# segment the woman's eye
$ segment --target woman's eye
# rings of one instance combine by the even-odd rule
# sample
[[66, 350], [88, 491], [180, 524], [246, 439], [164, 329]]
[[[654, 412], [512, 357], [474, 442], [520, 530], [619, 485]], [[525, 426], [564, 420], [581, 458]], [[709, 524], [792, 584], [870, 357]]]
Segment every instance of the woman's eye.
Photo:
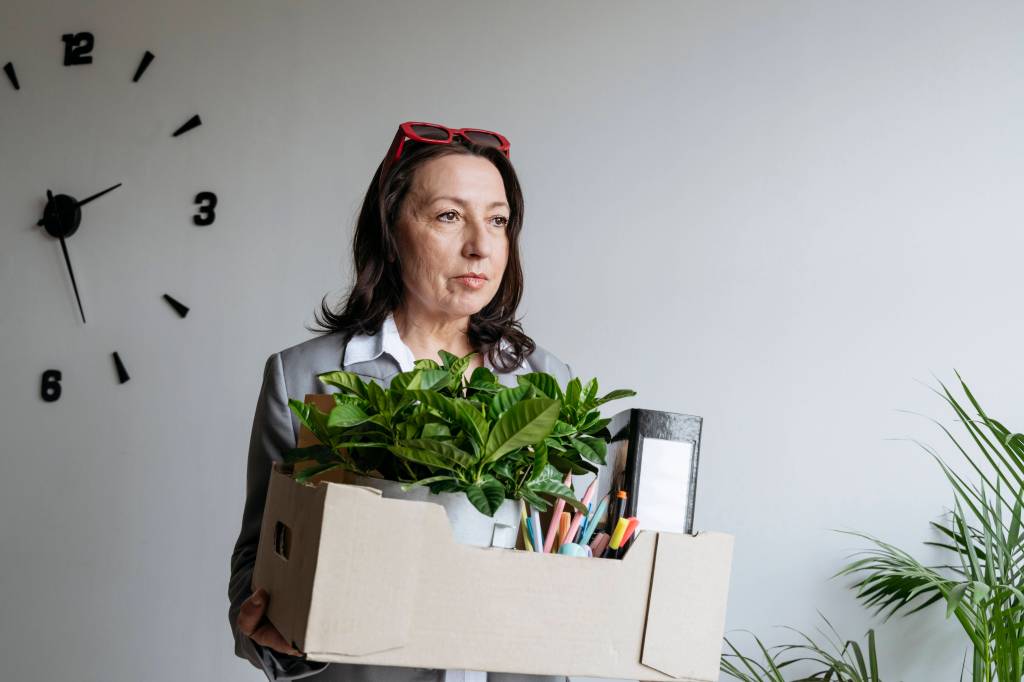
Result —
[[[458, 213], [454, 210], [450, 210], [443, 213], [438, 216], [439, 218], [443, 218], [445, 216], [452, 215], [457, 217]], [[442, 222], [450, 222], [446, 220], [445, 220]]]
[[507, 227], [508, 223], [508, 218], [507, 218], [503, 216], [496, 216], [496, 220], [500, 221], [499, 222], [498, 225], [502, 227]]

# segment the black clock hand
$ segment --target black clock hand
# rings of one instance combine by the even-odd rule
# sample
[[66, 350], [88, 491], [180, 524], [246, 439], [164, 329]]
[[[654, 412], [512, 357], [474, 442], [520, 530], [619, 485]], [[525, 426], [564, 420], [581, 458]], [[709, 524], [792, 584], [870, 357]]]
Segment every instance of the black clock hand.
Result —
[[47, 209], [44, 213], [44, 217], [39, 223], [46, 226], [48, 232], [53, 236], [59, 239], [77, 300], [83, 323], [86, 322], [76, 280], [73, 271], [65, 239], [76, 231], [77, 223], [81, 214], [73, 198], [65, 195], [54, 196], [51, 190], [47, 189]]
[[77, 207], [80, 207], [105, 194], [120, 186], [123, 183], [117, 183], [117, 184], [93, 195], [77, 202]]
[[69, 272], [78, 304], [80, 309], [80, 313], [82, 318], [83, 324], [86, 322], [76, 282], [72, 268], [68, 251], [64, 237], [60, 237], [60, 241], [63, 252]]

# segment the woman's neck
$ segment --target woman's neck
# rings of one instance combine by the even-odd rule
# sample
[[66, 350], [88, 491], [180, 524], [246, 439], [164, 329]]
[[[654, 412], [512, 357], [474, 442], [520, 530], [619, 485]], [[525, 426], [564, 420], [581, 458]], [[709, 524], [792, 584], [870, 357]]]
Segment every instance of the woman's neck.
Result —
[[[428, 358], [435, 361], [440, 361], [438, 351], [444, 350], [461, 357], [475, 350], [470, 343], [467, 332], [470, 317], [441, 319], [428, 317], [400, 307], [394, 311], [393, 316], [400, 337], [413, 353], [415, 359]], [[483, 366], [483, 359], [478, 355], [471, 360], [470, 369]]]

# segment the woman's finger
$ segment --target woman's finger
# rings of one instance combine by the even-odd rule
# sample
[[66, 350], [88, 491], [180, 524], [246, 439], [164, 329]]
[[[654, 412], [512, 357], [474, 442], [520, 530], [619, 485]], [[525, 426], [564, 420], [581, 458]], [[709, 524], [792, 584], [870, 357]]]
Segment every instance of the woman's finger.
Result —
[[267, 622], [259, 627], [251, 637], [257, 643], [263, 645], [280, 652], [299, 657], [302, 653], [290, 645], [276, 628], [271, 623]]
[[267, 602], [267, 592], [261, 588], [242, 603], [240, 607], [237, 622], [239, 629], [242, 633], [251, 637], [253, 633], [257, 628], [265, 613]]

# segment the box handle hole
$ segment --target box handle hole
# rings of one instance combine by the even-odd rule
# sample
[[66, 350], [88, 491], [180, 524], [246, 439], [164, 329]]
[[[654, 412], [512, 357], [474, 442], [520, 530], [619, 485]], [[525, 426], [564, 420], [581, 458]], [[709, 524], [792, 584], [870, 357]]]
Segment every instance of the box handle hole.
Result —
[[274, 539], [274, 552], [286, 560], [289, 558], [291, 545], [292, 544], [291, 529], [281, 521], [277, 521], [275, 526]]

